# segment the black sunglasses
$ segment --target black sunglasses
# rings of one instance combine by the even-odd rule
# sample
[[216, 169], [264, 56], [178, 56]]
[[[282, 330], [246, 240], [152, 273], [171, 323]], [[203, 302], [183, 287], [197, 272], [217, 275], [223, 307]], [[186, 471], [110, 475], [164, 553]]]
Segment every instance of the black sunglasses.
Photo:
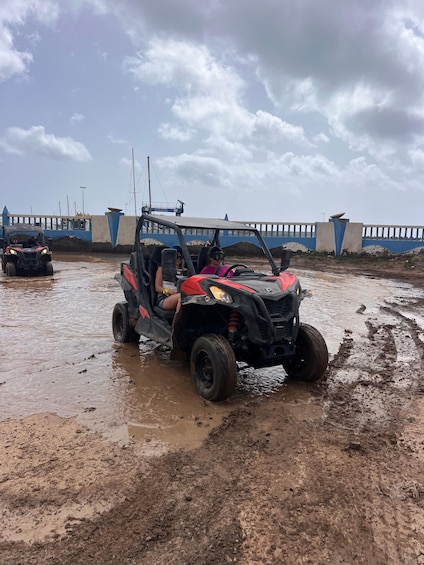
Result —
[[217, 260], [223, 260], [225, 255], [223, 254], [225, 253], [215, 253], [212, 257], [212, 259]]

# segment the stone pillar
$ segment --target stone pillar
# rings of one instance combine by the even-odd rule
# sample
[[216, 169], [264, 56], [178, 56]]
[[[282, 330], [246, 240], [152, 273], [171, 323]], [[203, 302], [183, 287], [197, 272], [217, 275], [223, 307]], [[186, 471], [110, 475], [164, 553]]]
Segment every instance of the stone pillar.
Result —
[[7, 207], [5, 206], [2, 213], [2, 225], [5, 226], [9, 226], [10, 222], [8, 214], [9, 214]]
[[315, 251], [318, 252], [332, 253], [336, 253], [335, 239], [334, 224], [329, 222], [317, 222], [316, 227], [316, 242]]
[[319, 222], [316, 225], [316, 246], [315, 250], [318, 252], [333, 253], [338, 257], [343, 253], [361, 253], [362, 249], [362, 239], [363, 223], [350, 223], [349, 219], [339, 218], [330, 218], [327, 223]]

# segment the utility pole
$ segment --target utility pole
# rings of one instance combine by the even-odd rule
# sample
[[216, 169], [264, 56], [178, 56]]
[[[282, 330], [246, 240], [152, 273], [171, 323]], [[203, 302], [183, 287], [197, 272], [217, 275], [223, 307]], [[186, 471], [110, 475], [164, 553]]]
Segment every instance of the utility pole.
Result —
[[82, 191], [82, 214], [85, 215], [84, 202], [84, 190], [87, 188], [84, 186], [80, 186], [80, 188]]
[[134, 152], [134, 149], [132, 147], [132, 167], [133, 187], [133, 191], [134, 205], [135, 217], [137, 217], [137, 211], [136, 196], [136, 192], [135, 173]]
[[151, 191], [150, 172], [150, 158], [148, 155], [147, 159], [148, 171], [148, 184], [149, 202], [149, 214], [153, 213], [152, 212], [152, 206]]

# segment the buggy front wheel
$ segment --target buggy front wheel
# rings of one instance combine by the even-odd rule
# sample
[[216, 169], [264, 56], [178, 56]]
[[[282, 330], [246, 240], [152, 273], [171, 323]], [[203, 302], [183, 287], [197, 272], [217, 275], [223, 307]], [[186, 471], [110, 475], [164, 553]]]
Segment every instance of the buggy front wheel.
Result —
[[121, 302], [116, 304], [113, 310], [112, 319], [112, 327], [114, 338], [117, 342], [123, 343], [132, 342], [139, 342], [139, 336], [130, 325], [129, 321], [128, 304], [127, 302]]
[[6, 275], [11, 277], [16, 276], [17, 273], [16, 266], [13, 262], [8, 262], [6, 265], [5, 271]]
[[283, 362], [283, 366], [289, 378], [301, 381], [312, 382], [319, 380], [324, 374], [328, 365], [328, 351], [327, 346], [320, 332], [315, 328], [307, 324], [299, 324], [298, 333], [295, 346], [295, 355], [289, 357]]
[[234, 353], [228, 341], [223, 336], [212, 334], [207, 334], [198, 338], [195, 342], [192, 349], [190, 359], [190, 365], [192, 378], [198, 393], [204, 398], [211, 401], [221, 401], [226, 399], [232, 395], [236, 387], [237, 379], [237, 367]]
[[52, 263], [50, 261], [46, 263], [45, 268], [45, 275], [48, 276], [53, 276], [53, 272], [54, 272]]

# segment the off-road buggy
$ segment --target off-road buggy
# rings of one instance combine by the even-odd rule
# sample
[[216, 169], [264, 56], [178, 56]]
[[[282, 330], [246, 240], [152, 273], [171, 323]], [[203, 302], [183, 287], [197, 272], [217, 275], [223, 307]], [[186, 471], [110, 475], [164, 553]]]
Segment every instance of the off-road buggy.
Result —
[[16, 224], [11, 226], [4, 226], [3, 229], [1, 262], [3, 271], [7, 276], [26, 275], [36, 275], [40, 274], [48, 276], [53, 275], [53, 266], [51, 260], [51, 252], [46, 244], [44, 234], [42, 229], [36, 226], [25, 224]]
[[[142, 215], [137, 223], [134, 246], [129, 261], [121, 262], [120, 271], [115, 277], [123, 289], [125, 301], [115, 304], [112, 317], [112, 327], [115, 340], [119, 342], [138, 341], [141, 335], [168, 346], [173, 354], [183, 354], [190, 362], [191, 374], [198, 393], [206, 399], [215, 401], [224, 400], [233, 394], [237, 383], [238, 363], [245, 363], [256, 368], [282, 365], [290, 378], [307, 381], [316, 381], [324, 375], [328, 364], [328, 353], [326, 343], [316, 328], [299, 322], [299, 306], [305, 294], [297, 277], [286, 270], [289, 265], [289, 253], [283, 250], [280, 267], [276, 263], [258, 229], [236, 222], [213, 219]], [[258, 272], [243, 264], [230, 265], [233, 277], [199, 274], [206, 263], [207, 246], [201, 246], [198, 254], [191, 254], [192, 242], [204, 242], [221, 247], [226, 235], [237, 235], [259, 247], [268, 262], [266, 272]], [[175, 282], [181, 295], [181, 307], [179, 313], [164, 310], [156, 305], [155, 274], [160, 263], [163, 270], [163, 279]], [[156, 232], [169, 244], [168, 248], [158, 247], [152, 252], [144, 242]], [[181, 246], [185, 267], [183, 271], [176, 271], [176, 249], [169, 248], [175, 243]]]

